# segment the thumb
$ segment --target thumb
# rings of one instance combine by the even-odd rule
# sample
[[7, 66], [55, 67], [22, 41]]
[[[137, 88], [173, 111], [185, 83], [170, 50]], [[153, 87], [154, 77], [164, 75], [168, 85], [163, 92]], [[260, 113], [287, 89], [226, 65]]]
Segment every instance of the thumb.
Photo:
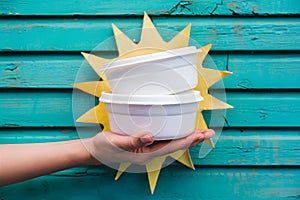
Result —
[[143, 147], [143, 146], [147, 146], [153, 143], [154, 142], [154, 138], [152, 134], [147, 132], [143, 132], [145, 133], [141, 133], [131, 136], [124, 136], [118, 140], [119, 141], [115, 143], [116, 147], [117, 145], [118, 147], [128, 151], [131, 150], [137, 149]]

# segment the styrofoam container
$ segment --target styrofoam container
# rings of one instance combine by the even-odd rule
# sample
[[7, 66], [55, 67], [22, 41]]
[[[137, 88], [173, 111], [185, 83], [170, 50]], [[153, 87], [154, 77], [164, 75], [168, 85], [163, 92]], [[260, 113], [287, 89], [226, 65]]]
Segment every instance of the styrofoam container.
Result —
[[108, 114], [111, 131], [117, 133], [127, 135], [133, 135], [142, 132], [151, 132], [154, 136], [154, 140], [166, 140], [184, 137], [194, 131], [198, 106], [198, 102], [203, 99], [198, 91], [190, 91], [173, 95], [125, 95], [102, 92], [102, 96], [98, 100], [105, 103]]
[[187, 47], [150, 54], [119, 60], [105, 64], [101, 70], [101, 71], [105, 73], [113, 93], [124, 94], [173, 94], [189, 90], [197, 86], [198, 81], [197, 64], [197, 55], [201, 50], [193, 46]]

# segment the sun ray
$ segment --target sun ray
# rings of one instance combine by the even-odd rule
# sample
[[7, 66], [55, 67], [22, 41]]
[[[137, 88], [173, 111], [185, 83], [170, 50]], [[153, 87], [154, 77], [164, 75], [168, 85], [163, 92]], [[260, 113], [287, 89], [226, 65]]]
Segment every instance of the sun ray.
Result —
[[113, 33], [114, 31], [114, 36], [117, 46], [119, 54], [119, 56], [121, 56], [127, 53], [129, 52], [127, 51], [131, 51], [137, 48], [137, 45], [121, 31], [120, 30], [118, 27], [113, 24], [112, 23]]
[[159, 174], [160, 174], [161, 168], [166, 158], [166, 156], [162, 156], [154, 158], [151, 161], [146, 164], [146, 168], [148, 175], [148, 179], [150, 187], [151, 192], [153, 195], [156, 186]]
[[76, 120], [76, 122], [92, 123], [96, 123], [101, 124], [105, 127], [104, 128], [102, 131], [110, 131], [110, 128], [108, 118], [108, 114], [106, 110], [105, 105], [103, 102], [100, 102], [98, 105], [86, 112], [86, 113]]
[[173, 49], [187, 47], [189, 43], [190, 36], [191, 24], [188, 24], [184, 29], [171, 40], [168, 42], [167, 47], [168, 45], [167, 49]]
[[107, 63], [111, 61], [110, 59], [107, 59], [96, 56], [95, 55], [82, 52], [81, 53], [90, 65], [99, 76], [101, 76], [100, 68], [101, 70], [103, 66], [103, 64]]
[[194, 170], [195, 170], [195, 168], [192, 161], [190, 154], [188, 149], [186, 150], [181, 150], [174, 152], [170, 154], [169, 155], [169, 156], [186, 166]]
[[205, 46], [200, 48], [201, 51], [197, 54], [198, 59], [197, 66], [199, 70], [199, 67], [202, 67], [203, 62], [205, 59], [212, 46], [212, 44], [209, 44]]
[[164, 41], [154, 25], [153, 24], [149, 16], [144, 12], [144, 17], [142, 30], [140, 42], [138, 44], [139, 48], [160, 48], [165, 50], [167, 43]]
[[107, 92], [111, 91], [110, 88], [110, 87], [107, 81], [92, 81], [90, 82], [85, 82], [72, 84], [72, 86], [76, 87], [77, 89], [82, 90], [82, 91], [95, 96], [98, 97], [100, 97], [102, 92]]
[[200, 68], [198, 69], [206, 84], [207, 88], [211, 87], [213, 84], [226, 77], [227, 76], [232, 74], [232, 72], [225, 71], [221, 71], [207, 68]]
[[118, 180], [123, 173], [131, 164], [132, 163], [126, 162], [122, 163], [120, 163], [120, 165], [115, 177], [115, 180]]
[[216, 98], [211, 95], [208, 94], [203, 97], [205, 100], [198, 103], [200, 104], [198, 104], [202, 111], [203, 110], [208, 110], [225, 109], [229, 109], [234, 107]]

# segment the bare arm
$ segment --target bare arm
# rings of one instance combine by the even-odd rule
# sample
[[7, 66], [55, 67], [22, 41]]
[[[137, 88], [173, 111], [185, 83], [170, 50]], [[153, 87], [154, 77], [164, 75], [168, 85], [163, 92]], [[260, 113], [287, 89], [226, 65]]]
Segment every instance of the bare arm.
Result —
[[88, 164], [92, 164], [92, 160], [89, 153], [86, 149], [82, 144], [80, 140], [76, 140], [67, 142], [57, 143], [28, 144], [17, 145], [19, 144], [7, 145], [0, 145], [0, 186], [9, 184], [21, 181], [57, 171], [77, 166]]
[[152, 145], [154, 138], [150, 133], [140, 133], [135, 136], [127, 136], [119, 135], [108, 132], [97, 134], [95, 137], [87, 139], [62, 142], [33, 144], [22, 144], [0, 145], [0, 186], [7, 185], [54, 172], [82, 165], [99, 165], [102, 161], [107, 162], [129, 162], [138, 164], [142, 164], [149, 161], [152, 157], [163, 155], [180, 149], [184, 149], [197, 144], [205, 139], [210, 138], [214, 136], [214, 130], [208, 130], [206, 131], [198, 130], [184, 138], [166, 142], [162, 142]]

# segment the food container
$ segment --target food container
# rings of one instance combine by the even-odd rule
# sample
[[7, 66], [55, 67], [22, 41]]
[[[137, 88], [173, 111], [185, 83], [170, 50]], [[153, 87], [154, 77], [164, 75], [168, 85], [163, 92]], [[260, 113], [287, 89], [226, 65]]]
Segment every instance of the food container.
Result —
[[100, 71], [105, 73], [113, 93], [122, 94], [140, 94], [144, 95], [151, 94], [173, 94], [189, 90], [197, 86], [198, 81], [197, 68], [197, 55], [201, 50], [193, 46], [187, 47], [150, 54], [119, 60], [105, 64]]
[[108, 114], [111, 131], [117, 133], [127, 135], [133, 135], [142, 132], [151, 132], [154, 136], [154, 140], [166, 140], [180, 138], [186, 136], [194, 131], [195, 127], [197, 108], [198, 110], [198, 102], [203, 99], [198, 91], [189, 91], [183, 93], [172, 95], [129, 95], [115, 94], [103, 92], [99, 100], [100, 101], [105, 103]]

